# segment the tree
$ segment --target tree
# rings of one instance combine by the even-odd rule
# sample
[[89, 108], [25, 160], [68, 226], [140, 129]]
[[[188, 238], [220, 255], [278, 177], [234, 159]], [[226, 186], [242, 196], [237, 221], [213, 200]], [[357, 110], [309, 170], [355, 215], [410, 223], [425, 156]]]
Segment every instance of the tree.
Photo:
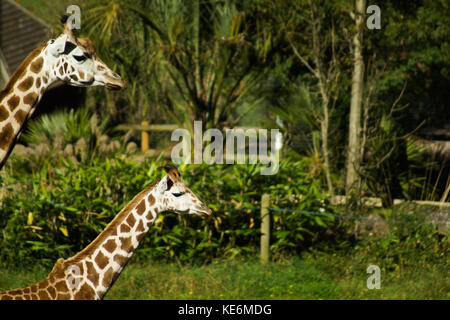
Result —
[[365, 0], [356, 0], [355, 11], [351, 16], [355, 21], [355, 29], [352, 41], [353, 66], [351, 96], [349, 122], [349, 132], [346, 171], [346, 194], [350, 195], [360, 190], [360, 179], [359, 174], [361, 159], [361, 112], [364, 81], [363, 39], [364, 16], [365, 8]]
[[[193, 120], [201, 120], [206, 127], [216, 127], [233, 126], [263, 98], [264, 91], [255, 94], [276, 49], [276, 38], [261, 18], [262, 13], [269, 4], [269, 0], [256, 3], [229, 1], [137, 1], [122, 0], [111, 3], [107, 1], [97, 1], [90, 11], [92, 15], [91, 34], [104, 34], [121, 33], [119, 27], [134, 31], [130, 36], [137, 50], [137, 54], [116, 50], [114, 54], [130, 78], [146, 75], [143, 81], [144, 85], [137, 84], [136, 95], [140, 95], [149, 107], [144, 117], [152, 113], [152, 108], [157, 103], [178, 125], [192, 130]], [[98, 39], [104, 42], [112, 41], [110, 36]], [[246, 107], [243, 111], [236, 112], [243, 105], [244, 99]], [[147, 96], [142, 96], [139, 92], [146, 92]], [[145, 65], [139, 61], [145, 61]]]
[[[331, 114], [334, 110], [335, 103], [338, 99], [338, 82], [340, 78], [341, 72], [339, 61], [341, 51], [336, 50], [337, 36], [335, 30], [334, 16], [331, 19], [331, 23], [327, 23], [327, 11], [339, 8], [340, 4], [332, 4], [330, 10], [329, 5], [308, 0], [295, 8], [294, 12], [306, 12], [306, 15], [301, 20], [299, 14], [293, 16], [290, 21], [280, 16], [280, 22], [284, 22], [284, 27], [287, 31], [285, 35], [294, 55], [312, 76], [315, 80], [314, 87], [320, 102], [320, 109], [310, 110], [312, 115], [319, 125], [320, 129], [321, 150], [325, 174], [328, 190], [332, 196], [335, 192], [331, 173], [329, 137]], [[295, 40], [299, 40], [306, 35], [310, 38], [308, 40], [308, 45], [301, 44]], [[313, 106], [315, 104], [307, 104]]]

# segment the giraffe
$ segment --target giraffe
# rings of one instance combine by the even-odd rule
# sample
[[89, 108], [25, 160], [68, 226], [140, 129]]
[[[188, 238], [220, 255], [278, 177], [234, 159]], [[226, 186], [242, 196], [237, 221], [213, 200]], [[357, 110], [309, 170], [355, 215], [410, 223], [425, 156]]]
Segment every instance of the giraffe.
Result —
[[49, 300], [58, 299], [85, 300], [102, 299], [114, 283], [134, 253], [140, 243], [157, 217], [159, 213], [166, 211], [173, 211], [180, 214], [191, 214], [203, 216], [210, 216], [212, 212], [210, 208], [203, 204], [182, 180], [177, 169], [171, 165], [167, 165], [163, 168], [167, 173], [163, 178], [151, 184], [132, 199], [115, 217], [96, 238], [84, 249], [72, 257], [65, 260], [60, 257], [47, 278], [40, 282], [25, 288], [12, 290], [0, 294], [0, 300], [10, 299], [19, 300]]
[[58, 38], [49, 40], [30, 53], [14, 73], [0, 94], [0, 170], [6, 161], [23, 129], [26, 122], [34, 112], [45, 91], [53, 86], [64, 83], [74, 86], [86, 87], [93, 86], [104, 86], [110, 90], [116, 90], [126, 87], [125, 83], [118, 74], [114, 72], [96, 55], [92, 42], [87, 38], [77, 38], [66, 15], [60, 20], [64, 25], [64, 31]]

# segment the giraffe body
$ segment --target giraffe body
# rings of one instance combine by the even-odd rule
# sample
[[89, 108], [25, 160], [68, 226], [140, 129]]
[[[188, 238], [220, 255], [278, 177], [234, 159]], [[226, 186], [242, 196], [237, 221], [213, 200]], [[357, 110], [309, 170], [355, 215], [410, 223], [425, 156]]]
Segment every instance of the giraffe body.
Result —
[[86, 38], [77, 38], [73, 33], [68, 23], [66, 20], [64, 33], [57, 38], [49, 40], [33, 51], [22, 63], [9, 80], [4, 89], [0, 91], [0, 168], [4, 165], [27, 120], [31, 117], [44, 93], [48, 88], [62, 82], [75, 86], [105, 86], [110, 89], [115, 90], [125, 87], [125, 82], [96, 56], [94, 48], [90, 40]]
[[59, 259], [46, 279], [29, 287], [11, 290], [0, 294], [0, 300], [5, 299], [102, 299], [118, 277], [157, 217], [160, 212], [173, 211], [180, 213], [203, 215], [210, 215], [212, 211], [197, 198], [181, 179], [176, 168], [167, 168], [168, 173], [164, 178], [155, 182], [142, 191], [118, 213], [99, 236], [83, 250], [69, 259]]

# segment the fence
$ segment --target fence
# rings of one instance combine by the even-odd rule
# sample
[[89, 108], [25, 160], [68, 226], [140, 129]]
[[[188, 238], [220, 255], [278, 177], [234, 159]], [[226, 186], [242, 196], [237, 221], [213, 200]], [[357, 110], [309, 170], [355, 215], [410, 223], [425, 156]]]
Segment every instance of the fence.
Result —
[[[180, 127], [175, 124], [149, 124], [148, 121], [142, 121], [141, 124], [123, 124], [119, 125], [114, 129], [121, 131], [136, 130], [141, 132], [141, 151], [145, 153], [149, 150], [151, 150], [149, 145], [149, 132], [153, 131], [156, 132], [172, 132]], [[233, 154], [228, 154], [228, 150], [223, 154], [225, 162], [230, 157], [234, 162], [234, 150], [230, 152]], [[239, 126], [232, 129], [240, 129], [244, 130], [253, 129], [257, 131], [262, 128], [252, 127], [247, 127]], [[257, 156], [265, 161], [271, 161], [269, 156], [260, 154]], [[261, 147], [260, 144], [266, 142], [260, 140], [252, 142], [257, 144], [254, 150], [258, 150], [258, 146]], [[250, 146], [252, 139], [249, 139], [248, 144], [248, 151], [253, 150]], [[238, 135], [243, 133], [234, 133]], [[151, 149], [154, 151], [157, 151], [155, 149]]]
[[171, 132], [179, 127], [174, 124], [149, 124], [148, 121], [142, 121], [140, 125], [134, 124], [124, 124], [116, 126], [116, 130], [126, 131], [129, 130], [136, 130], [141, 131], [141, 152], [145, 152], [149, 150], [149, 131], [162, 132], [166, 131]]

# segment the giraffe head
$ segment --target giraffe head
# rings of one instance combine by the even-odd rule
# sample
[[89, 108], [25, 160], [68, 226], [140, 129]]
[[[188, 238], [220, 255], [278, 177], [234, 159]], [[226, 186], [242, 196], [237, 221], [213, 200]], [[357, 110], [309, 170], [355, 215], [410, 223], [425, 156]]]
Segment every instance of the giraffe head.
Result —
[[72, 29], [71, 23], [66, 15], [61, 20], [64, 25], [64, 33], [57, 38], [49, 41], [47, 47], [47, 60], [50, 61], [56, 79], [74, 86], [88, 87], [89, 86], [106, 86], [107, 89], [113, 90], [117, 90], [125, 87], [126, 85], [119, 75], [111, 70], [96, 54], [92, 42], [87, 38], [77, 38]]
[[211, 209], [204, 204], [189, 188], [182, 180], [178, 171], [173, 165], [167, 165], [162, 168], [168, 173], [165, 177], [160, 180], [156, 187], [158, 193], [165, 210], [185, 214], [194, 214], [204, 216], [208, 216], [212, 214]]

